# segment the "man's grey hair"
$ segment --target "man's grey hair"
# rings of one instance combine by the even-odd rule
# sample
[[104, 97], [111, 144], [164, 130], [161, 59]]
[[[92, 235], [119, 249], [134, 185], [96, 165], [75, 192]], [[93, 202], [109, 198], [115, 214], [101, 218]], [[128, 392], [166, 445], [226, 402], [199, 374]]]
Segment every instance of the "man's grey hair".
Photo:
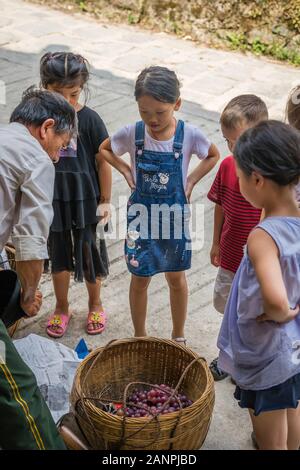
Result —
[[13, 111], [10, 118], [10, 122], [17, 122], [26, 125], [31, 125], [35, 127], [39, 127], [49, 118], [55, 120], [54, 128], [55, 132], [60, 133], [68, 132], [72, 135], [76, 130], [76, 114], [75, 110], [61, 94], [57, 93], [35, 88], [33, 85], [23, 93], [21, 102]]

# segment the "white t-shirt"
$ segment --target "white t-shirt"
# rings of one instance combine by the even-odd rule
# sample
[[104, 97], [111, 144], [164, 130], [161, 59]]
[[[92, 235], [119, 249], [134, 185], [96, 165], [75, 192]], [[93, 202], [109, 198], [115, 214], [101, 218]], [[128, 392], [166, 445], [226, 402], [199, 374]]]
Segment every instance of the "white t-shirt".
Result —
[[[184, 124], [184, 131], [182, 169], [183, 183], [185, 187], [187, 178], [188, 168], [192, 154], [197, 155], [199, 159], [204, 159], [207, 157], [209, 148], [211, 144], [209, 140], [205, 136], [200, 129], [195, 126], [188, 124]], [[122, 128], [111, 137], [111, 146], [112, 150], [118, 157], [128, 152], [131, 158], [131, 165], [134, 181], [136, 180], [135, 151], [136, 151], [135, 140], [135, 123]], [[166, 141], [157, 141], [150, 136], [146, 128], [145, 129], [145, 134], [144, 149], [149, 150], [163, 152], [173, 152], [173, 146], [174, 136], [170, 139]]]

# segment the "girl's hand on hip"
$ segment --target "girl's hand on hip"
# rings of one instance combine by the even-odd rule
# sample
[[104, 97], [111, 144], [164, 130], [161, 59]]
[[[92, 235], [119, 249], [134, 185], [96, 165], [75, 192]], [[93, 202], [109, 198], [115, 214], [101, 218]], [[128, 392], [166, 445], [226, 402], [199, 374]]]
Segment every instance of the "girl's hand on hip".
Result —
[[188, 203], [190, 203], [190, 200], [192, 192], [194, 187], [194, 183], [188, 178], [186, 183], [186, 187], [185, 192]]
[[295, 319], [299, 313], [300, 312], [300, 308], [298, 304], [293, 310], [291, 307], [284, 318], [279, 318], [275, 320], [273, 319], [275, 318], [271, 318], [265, 313], [264, 313], [256, 318], [256, 321], [260, 323], [262, 322], [269, 321], [274, 321], [277, 323], [287, 323]]
[[131, 170], [128, 170], [123, 173], [126, 180], [129, 186], [132, 190], [134, 190], [136, 186], [135, 185], [133, 177]]

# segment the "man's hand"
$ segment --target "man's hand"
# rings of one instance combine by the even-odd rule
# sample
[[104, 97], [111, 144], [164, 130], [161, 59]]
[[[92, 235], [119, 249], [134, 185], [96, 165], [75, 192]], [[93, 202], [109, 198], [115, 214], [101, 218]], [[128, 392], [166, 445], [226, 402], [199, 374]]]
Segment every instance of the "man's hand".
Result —
[[211, 249], [210, 254], [211, 264], [216, 267], [219, 267], [220, 265], [220, 244], [213, 244]]
[[20, 281], [21, 287], [21, 299], [20, 303], [22, 308], [27, 315], [31, 317], [36, 315], [40, 309], [42, 301], [42, 294], [38, 289], [38, 285], [41, 277], [44, 263], [44, 260], [30, 260], [26, 261], [16, 261], [16, 269], [18, 277]]
[[277, 323], [287, 323], [295, 319], [297, 315], [298, 315], [300, 310], [299, 305], [297, 305], [294, 310], [290, 308], [285, 318], [283, 319], [274, 320], [273, 318], [267, 317], [269, 316], [265, 313], [264, 313], [256, 318], [256, 321], [260, 323], [262, 322], [269, 321], [274, 321]]
[[27, 293], [22, 290], [21, 291], [21, 299], [20, 303], [21, 307], [24, 311], [29, 317], [32, 317], [37, 315], [41, 307], [42, 303], [42, 293], [38, 290], [36, 290], [34, 294], [30, 293], [27, 292]]

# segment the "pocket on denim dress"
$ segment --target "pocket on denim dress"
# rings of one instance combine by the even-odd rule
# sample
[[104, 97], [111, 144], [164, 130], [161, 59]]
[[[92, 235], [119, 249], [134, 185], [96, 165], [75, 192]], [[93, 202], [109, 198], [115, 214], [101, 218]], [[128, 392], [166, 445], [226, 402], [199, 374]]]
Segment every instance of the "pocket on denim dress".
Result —
[[170, 197], [174, 195], [176, 191], [176, 174], [170, 167], [170, 170], [162, 169], [161, 168], [159, 163], [155, 164], [140, 162], [139, 161], [138, 165], [138, 177], [139, 181], [137, 186], [140, 190], [141, 195], [146, 196], [154, 196], [159, 198]]

